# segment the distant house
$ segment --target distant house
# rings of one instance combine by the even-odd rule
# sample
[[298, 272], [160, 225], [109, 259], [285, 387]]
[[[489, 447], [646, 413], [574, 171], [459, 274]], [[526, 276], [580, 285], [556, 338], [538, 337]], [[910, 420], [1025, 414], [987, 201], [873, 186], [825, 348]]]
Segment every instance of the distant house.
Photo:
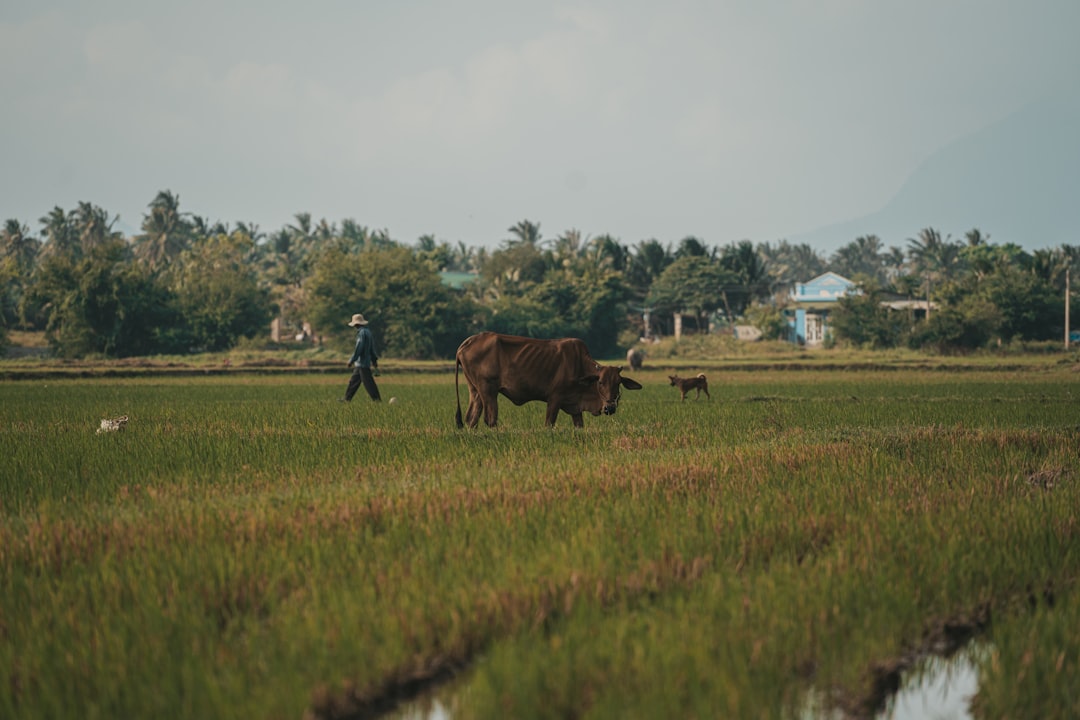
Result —
[[479, 277], [476, 273], [453, 271], [441, 271], [439, 274], [441, 283], [455, 289], [462, 289], [467, 285], [475, 281]]
[[930, 302], [924, 299], [914, 299], [892, 294], [883, 293], [881, 304], [892, 310], [899, 311], [904, 311], [909, 313], [913, 321], [921, 320], [925, 320], [927, 316], [927, 310], [935, 310], [939, 307], [936, 303]]
[[788, 321], [788, 339], [800, 345], [819, 346], [824, 342], [829, 333], [829, 317], [839, 299], [849, 293], [858, 292], [855, 282], [833, 272], [826, 272], [805, 283], [797, 283], [790, 293], [788, 307], [783, 311]]
[[[837, 306], [838, 300], [847, 295], [861, 292], [854, 282], [833, 272], [827, 272], [805, 283], [796, 284], [788, 299], [788, 307], [783, 311], [788, 323], [788, 340], [801, 345], [820, 346], [830, 334], [830, 316]], [[926, 319], [928, 312], [937, 308], [936, 303], [929, 303], [924, 299], [914, 299], [883, 292], [880, 304], [894, 311], [901, 311], [909, 314], [913, 322]]]

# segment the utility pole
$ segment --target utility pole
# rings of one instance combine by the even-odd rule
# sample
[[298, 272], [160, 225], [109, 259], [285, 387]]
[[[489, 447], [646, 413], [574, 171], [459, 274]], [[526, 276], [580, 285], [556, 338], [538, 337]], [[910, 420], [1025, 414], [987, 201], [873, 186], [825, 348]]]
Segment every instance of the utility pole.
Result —
[[1067, 352], [1070, 346], [1070, 268], [1067, 266], [1065, 276], [1065, 338], [1064, 347]]

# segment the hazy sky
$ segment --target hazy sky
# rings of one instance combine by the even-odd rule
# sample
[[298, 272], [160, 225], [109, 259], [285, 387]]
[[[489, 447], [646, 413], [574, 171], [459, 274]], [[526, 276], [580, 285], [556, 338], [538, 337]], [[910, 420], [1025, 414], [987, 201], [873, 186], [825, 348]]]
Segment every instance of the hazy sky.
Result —
[[156, 2], [152, 0], [6, 0], [0, 7], [0, 164], [0, 220], [15, 217], [39, 232], [38, 220], [57, 204], [67, 210], [87, 200], [118, 216], [128, 231], [139, 228], [147, 205], [161, 189], [179, 194], [181, 209], [212, 220], [253, 222], [269, 233], [292, 221], [298, 211], [335, 222], [348, 218], [410, 244], [424, 233], [455, 243], [496, 246], [521, 219], [537, 222], [548, 240], [572, 228], [592, 237], [607, 232], [629, 245], [650, 237], [671, 243], [691, 234], [711, 245], [778, 239], [878, 210], [923, 161], [941, 147], [1008, 115], [1034, 100], [1080, 84], [1080, 2], [1074, 0], [597, 0], [589, 2], [402, 0]]

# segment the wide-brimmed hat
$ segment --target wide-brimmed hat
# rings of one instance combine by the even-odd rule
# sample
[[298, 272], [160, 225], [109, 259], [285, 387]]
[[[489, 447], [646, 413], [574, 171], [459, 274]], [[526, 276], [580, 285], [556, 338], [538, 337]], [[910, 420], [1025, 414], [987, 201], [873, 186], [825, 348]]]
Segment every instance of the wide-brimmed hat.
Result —
[[367, 325], [368, 321], [364, 317], [362, 314], [358, 313], [352, 316], [351, 320], [347, 324], [351, 327], [355, 327]]

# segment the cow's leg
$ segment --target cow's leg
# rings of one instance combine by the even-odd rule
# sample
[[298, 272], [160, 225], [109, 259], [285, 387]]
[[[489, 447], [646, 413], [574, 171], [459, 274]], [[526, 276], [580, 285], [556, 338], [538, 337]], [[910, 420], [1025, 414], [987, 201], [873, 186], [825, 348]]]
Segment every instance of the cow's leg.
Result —
[[498, 392], [498, 388], [497, 384], [487, 384], [480, 391], [482, 400], [485, 422], [490, 427], [496, 427], [498, 418], [498, 406], [497, 402]]
[[[550, 400], [547, 405], [545, 421], [545, 424], [550, 427], [554, 426], [556, 422], [560, 408], [559, 404]], [[580, 415], [578, 415], [578, 419], [580, 420]]]
[[580, 412], [571, 415], [574, 426], [578, 428], [583, 428], [583, 414]]
[[480, 395], [475, 388], [470, 385], [469, 392], [469, 402], [466, 414], [466, 425], [470, 428], [474, 428], [478, 425], [479, 418], [483, 408], [483, 403]]

